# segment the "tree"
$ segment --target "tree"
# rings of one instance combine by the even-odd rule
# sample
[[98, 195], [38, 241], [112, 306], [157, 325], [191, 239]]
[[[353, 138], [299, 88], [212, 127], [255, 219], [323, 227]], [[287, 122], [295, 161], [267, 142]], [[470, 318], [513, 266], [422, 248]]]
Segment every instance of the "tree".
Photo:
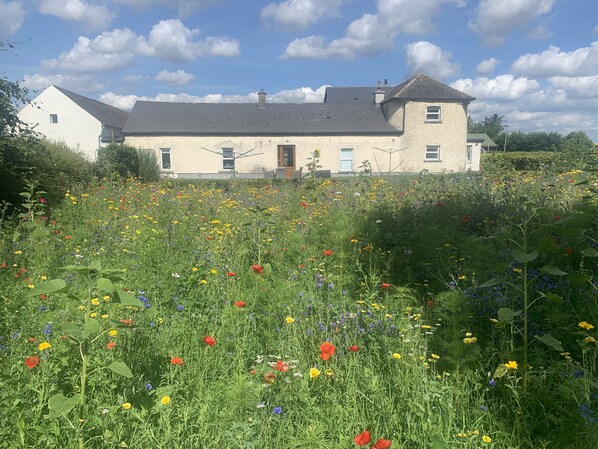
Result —
[[475, 122], [469, 115], [468, 119], [467, 128], [469, 133], [483, 133], [487, 134], [490, 138], [494, 140], [504, 131], [505, 127], [504, 119], [504, 115], [494, 114], [490, 116], [486, 116], [483, 120], [479, 122]]

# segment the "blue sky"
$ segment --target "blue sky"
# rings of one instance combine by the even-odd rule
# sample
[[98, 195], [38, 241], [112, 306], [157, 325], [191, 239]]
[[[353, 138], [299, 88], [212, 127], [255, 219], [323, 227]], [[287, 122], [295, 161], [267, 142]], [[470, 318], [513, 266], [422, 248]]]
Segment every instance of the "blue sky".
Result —
[[201, 102], [256, 102], [256, 91], [265, 89], [271, 102], [322, 102], [325, 86], [369, 86], [385, 79], [396, 85], [416, 73], [423, 73], [476, 97], [468, 112], [477, 120], [495, 113], [504, 115], [510, 130], [567, 132], [582, 130], [598, 143], [598, 17], [594, 0], [108, 0], [0, 0], [0, 40], [16, 43], [14, 50], [0, 52], [0, 75], [18, 81], [35, 92], [53, 84], [128, 110], [137, 99]]

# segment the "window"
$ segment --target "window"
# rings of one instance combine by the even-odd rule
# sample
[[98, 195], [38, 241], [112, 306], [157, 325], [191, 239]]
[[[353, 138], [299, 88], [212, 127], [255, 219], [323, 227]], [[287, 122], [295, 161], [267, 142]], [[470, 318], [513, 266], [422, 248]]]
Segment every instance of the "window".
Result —
[[233, 148], [222, 148], [222, 150], [223, 170], [234, 170], [235, 168], [235, 163], [234, 152]]
[[50, 114], [50, 123], [54, 124], [58, 123], [58, 115], [56, 114]]
[[468, 144], [467, 147], [467, 154], [466, 158], [467, 162], [472, 162], [472, 150], [473, 146], [470, 144]]
[[345, 172], [351, 172], [353, 169], [353, 148], [341, 148], [340, 153], [340, 171]]
[[161, 161], [161, 168], [164, 170], [168, 170], [172, 169], [171, 160], [171, 149], [169, 148], [162, 148], [160, 149]]
[[441, 120], [441, 107], [439, 106], [427, 106], [426, 115], [426, 121], [430, 122], [440, 122]]
[[440, 146], [438, 145], [426, 145], [425, 156], [425, 161], [440, 161]]

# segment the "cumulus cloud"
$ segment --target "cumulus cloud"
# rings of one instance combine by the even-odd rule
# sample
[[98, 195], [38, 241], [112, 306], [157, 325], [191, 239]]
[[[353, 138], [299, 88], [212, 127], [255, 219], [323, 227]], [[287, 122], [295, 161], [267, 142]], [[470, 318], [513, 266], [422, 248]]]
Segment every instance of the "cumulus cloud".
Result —
[[10, 36], [16, 33], [21, 27], [25, 18], [25, 11], [20, 1], [6, 2], [0, 1], [0, 37]]
[[342, 0], [287, 0], [279, 3], [272, 2], [262, 9], [260, 15], [261, 19], [265, 21], [274, 23], [284, 29], [304, 29], [313, 24], [325, 18], [339, 16], [339, 8], [345, 2]]
[[534, 80], [530, 80], [526, 78], [515, 78], [511, 75], [500, 75], [494, 78], [478, 77], [475, 79], [466, 78], [457, 80], [450, 85], [454, 88], [469, 94], [481, 100], [486, 100], [490, 99], [499, 101], [520, 99], [523, 96], [539, 88], [539, 83]]
[[557, 46], [549, 46], [548, 50], [534, 54], [527, 54], [520, 57], [512, 64], [512, 70], [516, 75], [538, 78], [544, 78], [554, 76], [587, 76], [594, 75], [598, 70], [598, 41], [592, 43], [589, 47], [583, 47], [570, 52], [561, 51]]
[[412, 73], [425, 73], [434, 77], [443, 78], [456, 75], [460, 69], [460, 65], [452, 61], [452, 53], [443, 50], [439, 47], [427, 41], [420, 41], [406, 45], [405, 48], [407, 52], [407, 63]]
[[191, 62], [201, 57], [214, 56], [235, 56], [240, 53], [238, 41], [222, 37], [207, 36], [203, 41], [194, 39], [200, 30], [187, 28], [179, 19], [161, 21], [153, 27], [147, 38], [136, 33], [127, 28], [114, 30], [102, 33], [93, 39], [80, 36], [73, 48], [61, 54], [58, 58], [43, 61], [42, 66], [49, 70], [60, 69], [78, 73], [113, 72], [128, 66], [139, 56], [152, 56], [164, 61], [177, 62]]
[[562, 90], [566, 93], [567, 97], [573, 99], [594, 98], [598, 98], [598, 75], [594, 75], [592, 76], [570, 77], [555, 76], [548, 79], [549, 83], [554, 87]]
[[[210, 94], [203, 96], [190, 95], [185, 93], [175, 94], [169, 94], [161, 93], [154, 96], [119, 95], [112, 92], [106, 92], [100, 96], [100, 101], [110, 104], [121, 109], [128, 110], [132, 109], [136, 101], [153, 101], [176, 102], [199, 103], [257, 103], [257, 92], [253, 92], [243, 95]], [[319, 103], [323, 101], [325, 89], [328, 86], [324, 85], [315, 90], [309, 87], [301, 87], [296, 89], [280, 91], [267, 96], [267, 101], [273, 103]]]
[[351, 58], [357, 55], [369, 55], [386, 51], [392, 48], [396, 37], [400, 33], [421, 34], [433, 32], [435, 28], [432, 19], [439, 13], [442, 6], [447, 5], [459, 7], [465, 6], [465, 0], [378, 0], [376, 14], [366, 14], [351, 23], [348, 27], [343, 37], [326, 42], [322, 36], [310, 36], [296, 39], [289, 43], [282, 57], [286, 59], [295, 58], [304, 58], [319, 59], [331, 57]]
[[103, 84], [98, 81], [90, 75], [79, 76], [55, 74], [54, 75], [34, 74], [32, 75], [25, 75], [21, 84], [24, 87], [32, 91], [39, 91], [45, 89], [51, 85], [55, 85], [63, 88], [77, 92], [96, 92], [104, 88]]
[[485, 44], [491, 46], [497, 46], [503, 43], [507, 35], [515, 29], [523, 27], [538, 17], [548, 13], [552, 10], [554, 0], [503, 0], [499, 1], [491, 0], [480, 0], [479, 6], [475, 9], [475, 18], [469, 22], [469, 28], [476, 33], [480, 35]]
[[105, 6], [91, 3], [85, 0], [42, 0], [38, 2], [38, 9], [40, 13], [55, 16], [65, 20], [80, 22], [84, 26], [92, 30], [99, 30], [105, 28], [110, 22], [114, 18], [114, 14]]
[[480, 62], [476, 67], [476, 73], [480, 75], [486, 75], [492, 73], [496, 68], [500, 62], [497, 58], [491, 57]]
[[155, 80], [163, 82], [170, 84], [181, 86], [188, 84], [195, 79], [194, 75], [193, 75], [182, 70], [173, 71], [163, 70], [156, 75]]

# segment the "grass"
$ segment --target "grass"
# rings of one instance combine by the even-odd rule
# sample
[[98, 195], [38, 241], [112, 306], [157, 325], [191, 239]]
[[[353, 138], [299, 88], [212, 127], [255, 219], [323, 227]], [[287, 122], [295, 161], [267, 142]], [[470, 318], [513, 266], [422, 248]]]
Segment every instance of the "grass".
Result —
[[[31, 194], [28, 212], [15, 227], [3, 221], [0, 266], [0, 382], [0, 448], [48, 447], [213, 448], [348, 448], [364, 441], [354, 439], [367, 429], [372, 448], [379, 439], [392, 441], [392, 448], [590, 448], [598, 436], [596, 418], [598, 402], [596, 328], [597, 323], [596, 204], [591, 173], [574, 172], [549, 179], [528, 177], [506, 182], [469, 175], [416, 176], [273, 184], [245, 181], [143, 184], [106, 181], [68, 192], [61, 206], [50, 212]], [[526, 222], [526, 233], [515, 233]]]

